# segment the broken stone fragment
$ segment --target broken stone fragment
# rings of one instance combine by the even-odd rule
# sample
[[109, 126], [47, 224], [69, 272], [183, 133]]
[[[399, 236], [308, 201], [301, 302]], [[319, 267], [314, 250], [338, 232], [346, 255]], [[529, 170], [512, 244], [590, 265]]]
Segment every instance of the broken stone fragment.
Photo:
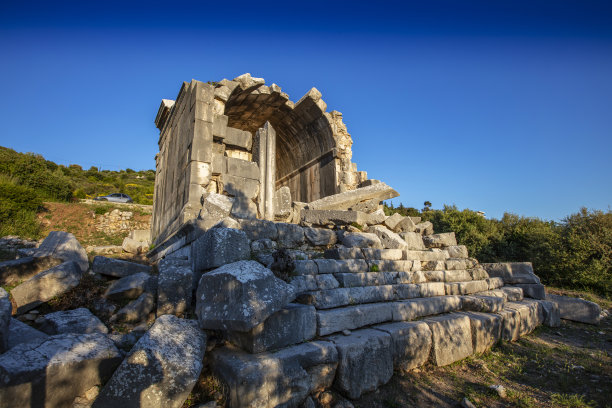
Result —
[[136, 298], [145, 291], [154, 292], [155, 278], [147, 273], [143, 272], [139, 272], [119, 279], [111, 283], [111, 284], [107, 289], [104, 295], [108, 299], [117, 301], [123, 299], [134, 299]]
[[202, 275], [198, 286], [196, 302], [196, 311], [201, 329], [222, 330], [249, 331], [286, 305], [295, 298], [295, 292], [292, 286], [277, 278], [271, 271], [255, 261], [241, 261], [225, 265], [217, 269]]
[[39, 327], [41, 331], [50, 335], [72, 333], [78, 334], [97, 333], [108, 333], [108, 328], [104, 325], [100, 319], [95, 316], [86, 308], [80, 308], [71, 310], [54, 312], [41, 317], [42, 321]]
[[142, 272], [150, 274], [153, 271], [151, 266], [123, 260], [99, 256], [95, 256], [92, 265], [93, 272], [104, 275], [120, 278]]
[[186, 312], [190, 307], [192, 298], [193, 278], [193, 272], [187, 261], [175, 259], [165, 259], [159, 262], [158, 268], [159, 272], [158, 281], [157, 315], [160, 316], [166, 314], [180, 315]]
[[148, 316], [153, 310], [155, 306], [155, 299], [154, 295], [148, 292], [144, 292], [136, 299], [132, 301], [122, 308], [114, 315], [111, 317], [111, 321], [119, 323], [137, 323], [146, 320]]
[[209, 230], [191, 244], [191, 250], [192, 270], [196, 273], [221, 266], [230, 263], [250, 258], [250, 244], [246, 233], [242, 231], [228, 228], [214, 228]]
[[312, 202], [308, 203], [308, 208], [315, 210], [346, 210], [361, 202], [375, 199], [381, 201], [399, 196], [399, 194], [385, 183], [380, 182], [376, 184], [371, 185], [328, 196]]
[[51, 257], [65, 262], [72, 261], [76, 262], [82, 272], [86, 272], [89, 267], [89, 263], [85, 249], [81, 245], [73, 234], [62, 231], [51, 231], [39, 247], [32, 252], [32, 257]]
[[11, 317], [9, 325], [8, 346], [8, 350], [20, 344], [25, 343], [31, 343], [46, 339], [48, 335], [40, 331], [35, 329], [24, 323]]
[[346, 233], [342, 235], [341, 241], [344, 246], [351, 248], [382, 248], [382, 244], [380, 238], [376, 234], [372, 233], [356, 232], [351, 233]]

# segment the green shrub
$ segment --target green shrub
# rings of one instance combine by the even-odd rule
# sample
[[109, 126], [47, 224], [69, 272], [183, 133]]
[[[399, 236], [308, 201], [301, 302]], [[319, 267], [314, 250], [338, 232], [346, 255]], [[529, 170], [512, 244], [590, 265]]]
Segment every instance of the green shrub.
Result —
[[33, 189], [15, 184], [5, 177], [0, 178], [0, 236], [11, 235], [17, 235], [30, 238], [38, 238], [40, 231], [40, 226], [36, 217], [36, 212], [42, 204], [41, 200]]

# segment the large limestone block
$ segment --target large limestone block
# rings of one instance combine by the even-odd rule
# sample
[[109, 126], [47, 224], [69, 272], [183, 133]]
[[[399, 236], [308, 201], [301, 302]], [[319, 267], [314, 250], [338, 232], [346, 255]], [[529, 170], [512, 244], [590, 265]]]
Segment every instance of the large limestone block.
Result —
[[423, 240], [426, 247], [431, 248], [442, 248], [450, 246], [456, 246], [457, 244], [454, 231], [447, 233], [443, 233], [427, 235], [423, 236]]
[[369, 269], [368, 263], [362, 259], [334, 260], [336, 259], [314, 259], [315, 263], [317, 264], [318, 272], [319, 274], [332, 273], [342, 273], [361, 272], [368, 271]]
[[235, 146], [248, 150], [250, 150], [252, 146], [252, 135], [250, 132], [230, 127], [227, 127], [225, 134], [224, 143], [228, 145]]
[[381, 242], [378, 236], [373, 233], [356, 232], [352, 233], [346, 233], [342, 235], [341, 242], [344, 246], [351, 248], [382, 248]]
[[94, 386], [101, 384], [111, 374], [121, 361], [121, 355], [111, 340], [104, 334], [97, 333], [93, 334], [65, 334], [53, 336], [33, 342], [20, 344], [0, 356], [0, 407], [70, 407], [75, 399]]
[[289, 187], [283, 186], [275, 192], [274, 197], [274, 214], [276, 219], [285, 219], [292, 214], [292, 206], [291, 193]]
[[96, 273], [119, 278], [142, 272], [148, 273], [152, 272], [152, 266], [117, 259], [100, 256], [95, 256], [92, 265], [92, 270]]
[[393, 372], [393, 349], [391, 336], [383, 331], [368, 329], [362, 329], [354, 332], [347, 336], [343, 335], [330, 336], [329, 339], [334, 342], [338, 351], [338, 366], [334, 386], [343, 394], [352, 399], [358, 399], [363, 393], [376, 390], [380, 386], [385, 384], [391, 379]]
[[341, 248], [337, 248], [329, 249], [324, 252], [324, 257], [327, 259], [345, 260], [358, 259], [364, 259], [364, 254], [361, 248], [355, 248], [351, 247], [347, 248]]
[[538, 326], [544, 323], [544, 311], [539, 303], [529, 300], [524, 300], [519, 302], [509, 302], [505, 305], [505, 309], [515, 310], [519, 312], [519, 321], [520, 325], [519, 332], [519, 336], [523, 336], [529, 334]]
[[544, 320], [543, 324], [549, 327], [559, 327], [561, 323], [560, 320], [560, 312], [558, 304], [556, 302], [549, 300], [537, 300], [540, 304], [544, 312]]
[[233, 347], [216, 348], [211, 354], [211, 371], [227, 386], [227, 408], [270, 408], [282, 406], [297, 407], [310, 394], [331, 387], [336, 371], [338, 354], [333, 344], [326, 341], [315, 341], [289, 347], [273, 352], [266, 352], [253, 355]]
[[306, 240], [309, 245], [317, 247], [320, 246], [327, 247], [336, 244], [338, 240], [336, 232], [333, 230], [321, 228], [313, 228], [307, 227], [303, 229]]
[[560, 318], [589, 324], [599, 324], [601, 317], [601, 307], [595, 303], [583, 299], [566, 296], [547, 294], [546, 299], [557, 304], [559, 309]]
[[[221, 174], [221, 181], [223, 185], [224, 192], [237, 199], [253, 200], [258, 195], [260, 188], [260, 182], [256, 179], [238, 176], [230, 174]], [[260, 173], [257, 170], [257, 175]]]
[[432, 332], [432, 350], [431, 357], [432, 363], [438, 366], [444, 366], [467, 357], [473, 354], [472, 338], [470, 320], [467, 316], [459, 314], [451, 313], [452, 314], [433, 317], [426, 320]]
[[432, 235], [434, 231], [433, 226], [433, 224], [429, 221], [425, 221], [423, 222], [417, 223], [415, 226], [415, 232], [417, 232], [423, 235]]
[[381, 201], [399, 196], [399, 193], [398, 193], [386, 184], [382, 182], [368, 186], [325, 197], [315, 201], [308, 203], [308, 208], [315, 210], [346, 210], [359, 203], [375, 199]]
[[379, 303], [375, 304], [356, 305], [338, 309], [322, 310], [317, 312], [317, 335], [322, 336], [346, 330], [351, 330], [374, 324], [386, 322], [392, 320], [393, 312], [391, 303]]
[[123, 251], [133, 254], [137, 254], [146, 253], [148, 249], [148, 244], [144, 242], [138, 241], [129, 237], [125, 237], [123, 241], [121, 246]]
[[423, 242], [422, 236], [418, 233], [414, 232], [400, 232], [399, 235], [407, 244], [406, 250], [425, 250], [426, 248]]
[[383, 248], [394, 249], [408, 249], [408, 245], [404, 239], [403, 239], [397, 234], [391, 231], [385, 227], [378, 225], [370, 227], [368, 231], [377, 235], [380, 240], [382, 244]]
[[449, 257], [454, 258], [468, 258], [468, 250], [466, 246], [464, 245], [452, 245], [450, 246], [446, 246], [445, 248], [448, 252], [449, 253]]
[[488, 273], [490, 277], [501, 277], [506, 284], [540, 284], [540, 279], [535, 275], [531, 262], [512, 262], [510, 263], [486, 263], [480, 264]]
[[499, 289], [506, 295], [508, 301], [518, 301], [523, 300], [523, 291], [521, 288], [517, 287], [512, 287], [506, 286]]
[[429, 316], [456, 311], [460, 310], [462, 307], [462, 300], [460, 296], [442, 296], [438, 297], [412, 299], [407, 301], [395, 302], [391, 304], [392, 312], [393, 321], [407, 321], [414, 320], [421, 317]]
[[385, 219], [384, 224], [387, 228], [393, 231], [398, 223], [404, 219], [405, 217], [398, 213], [395, 213]]
[[117, 301], [124, 299], [134, 299], [136, 298], [146, 291], [152, 292], [156, 284], [154, 276], [144, 272], [130, 275], [119, 279], [111, 283], [105, 292], [104, 296], [109, 299]]
[[208, 216], [217, 219], [222, 219], [229, 216], [234, 203], [234, 199], [225, 195], [220, 194], [216, 193], [209, 193], [205, 195], [204, 200], [203, 208], [205, 209]]
[[514, 309], [508, 308], [504, 308], [503, 310], [497, 313], [502, 319], [501, 324], [501, 339], [508, 341], [514, 341], [518, 340], [520, 336], [521, 322], [519, 311]]
[[11, 317], [9, 325], [8, 344], [8, 350], [20, 344], [39, 342], [49, 337], [48, 335], [40, 331], [35, 329], [28, 325], [16, 319], [12, 318]]
[[73, 261], [68, 261], [39, 274], [11, 290], [11, 295], [17, 307], [16, 314], [21, 314], [26, 312], [53, 298], [62, 294], [78, 285], [82, 276], [81, 270], [78, 264]]
[[371, 219], [371, 214], [367, 214], [359, 211], [337, 210], [302, 209], [300, 212], [300, 219], [302, 223], [325, 226], [326, 225], [350, 225], [354, 223], [361, 225], [367, 224]]
[[505, 304], [505, 300], [503, 297], [487, 296], [463, 296], [462, 298], [463, 310], [470, 311], [478, 312], [495, 313], [500, 311], [504, 308]]
[[389, 334], [392, 338], [394, 367], [398, 369], [406, 371], [423, 365], [427, 362], [431, 350], [432, 340], [431, 330], [426, 322], [399, 322], [373, 326], [374, 329], [383, 331]]
[[393, 229], [395, 232], [402, 233], [408, 233], [408, 232], [412, 233], [416, 231], [416, 226], [411, 217], [404, 217], [402, 220], [397, 223]]
[[12, 305], [8, 293], [2, 288], [0, 288], [0, 353], [2, 353], [8, 349], [9, 345], [10, 324], [12, 311]]
[[473, 312], [462, 312], [470, 319], [472, 338], [472, 344], [474, 353], [483, 353], [495, 345], [501, 337], [502, 318], [498, 315], [494, 314]]
[[40, 272], [58, 265], [63, 262], [57, 258], [45, 257], [35, 257], [29, 256], [18, 259], [0, 262], [0, 285], [8, 286], [12, 286], [20, 282], [28, 279]]
[[233, 343], [245, 350], [251, 353], [260, 353], [266, 351], [278, 349], [310, 340], [316, 335], [316, 312], [314, 307], [305, 305], [295, 304], [288, 304], [286, 307], [273, 314], [263, 322], [247, 332], [228, 332], [228, 339]]
[[445, 284], [446, 292], [447, 295], [464, 295], [471, 294], [488, 290], [488, 283], [484, 280], [477, 281], [455, 282]]
[[100, 319], [94, 315], [86, 308], [80, 308], [71, 310], [54, 312], [43, 316], [39, 329], [43, 332], [51, 335], [73, 333], [77, 334], [100, 333], [108, 333], [108, 329]]
[[187, 261], [176, 259], [165, 259], [159, 262], [158, 267], [159, 273], [158, 277], [157, 300], [157, 315], [171, 314], [179, 316], [187, 312], [191, 304], [193, 288], [193, 272]]
[[181, 407], [196, 383], [201, 371], [206, 347], [206, 334], [199, 329], [196, 321], [181, 319], [172, 315], [165, 315], [158, 318], [146, 334], [141, 337], [101, 391], [93, 406], [95, 408], [107, 407], [111, 408], [122, 407], [146, 408], [153, 407]]
[[196, 312], [202, 329], [221, 330], [248, 331], [263, 322], [270, 316], [284, 307], [295, 298], [295, 291], [292, 286], [275, 277], [271, 270], [264, 267], [256, 261], [241, 261], [228, 264], [205, 274], [201, 277], [197, 291]]
[[298, 225], [294, 224], [284, 223], [277, 223], [278, 237], [278, 245], [282, 248], [297, 248], [304, 244], [305, 239], [304, 232], [303, 228]]
[[245, 232], [250, 240], [255, 240], [268, 239], [274, 241], [278, 239], [278, 231], [275, 223], [271, 221], [255, 219], [240, 219], [240, 229]]
[[155, 299], [154, 295], [148, 292], [144, 292], [136, 299], [132, 301], [122, 308], [114, 315], [111, 317], [111, 321], [121, 323], [136, 323], [141, 322], [147, 319], [150, 313], [154, 310], [155, 304]]
[[196, 273], [201, 271], [219, 267], [223, 265], [250, 258], [250, 245], [249, 240], [245, 232], [229, 228], [214, 228], [207, 231], [200, 237], [193, 242], [191, 246], [191, 252], [192, 270]]
[[530, 298], [543, 300], [546, 299], [546, 294], [544, 285], [540, 284], [524, 284], [516, 283], [511, 286], [522, 289], [524, 296]]
[[409, 250], [411, 249], [405, 251], [405, 259], [411, 260], [428, 261], [444, 261], [449, 258], [448, 251], [444, 250], [437, 249], [423, 250]]
[[49, 257], [59, 259], [65, 262], [72, 261], [77, 263], [82, 272], [86, 272], [89, 267], [89, 263], [86, 250], [81, 245], [73, 234], [62, 231], [51, 231], [39, 247], [34, 251], [32, 256], [37, 257]]

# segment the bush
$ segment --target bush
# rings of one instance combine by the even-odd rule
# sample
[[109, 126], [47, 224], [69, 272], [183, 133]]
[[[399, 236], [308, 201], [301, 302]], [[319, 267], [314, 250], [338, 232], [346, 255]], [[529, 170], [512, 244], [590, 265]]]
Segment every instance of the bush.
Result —
[[0, 179], [0, 236], [11, 235], [17, 235], [30, 238], [38, 238], [40, 231], [40, 226], [36, 217], [36, 212], [42, 205], [42, 201], [37, 195], [35, 190], [27, 187], [14, 184], [11, 180], [4, 177]]

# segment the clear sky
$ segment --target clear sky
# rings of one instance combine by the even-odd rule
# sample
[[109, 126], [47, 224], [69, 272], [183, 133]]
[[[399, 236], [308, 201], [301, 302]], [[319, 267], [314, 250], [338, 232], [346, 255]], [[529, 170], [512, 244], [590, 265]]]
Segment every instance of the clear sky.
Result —
[[382, 179], [402, 193], [394, 202], [421, 208], [426, 199], [439, 209], [444, 203], [486, 212], [487, 216], [500, 218], [504, 212], [557, 220], [584, 207], [607, 210], [612, 204], [612, 1], [568, 0], [495, 1], [443, 0], [359, 2], [355, 1], [213, 2], [162, 1], [143, 3], [108, 1], [48, 2], [17, 1], [0, 3], [0, 145], [24, 152], [35, 152], [58, 163], [115, 169], [153, 169], [159, 134], [153, 123], [161, 98], [174, 99], [182, 81], [231, 79], [245, 72], [278, 84], [296, 101], [313, 86], [321, 91], [329, 109], [341, 111], [353, 139], [353, 161], [372, 178]]

